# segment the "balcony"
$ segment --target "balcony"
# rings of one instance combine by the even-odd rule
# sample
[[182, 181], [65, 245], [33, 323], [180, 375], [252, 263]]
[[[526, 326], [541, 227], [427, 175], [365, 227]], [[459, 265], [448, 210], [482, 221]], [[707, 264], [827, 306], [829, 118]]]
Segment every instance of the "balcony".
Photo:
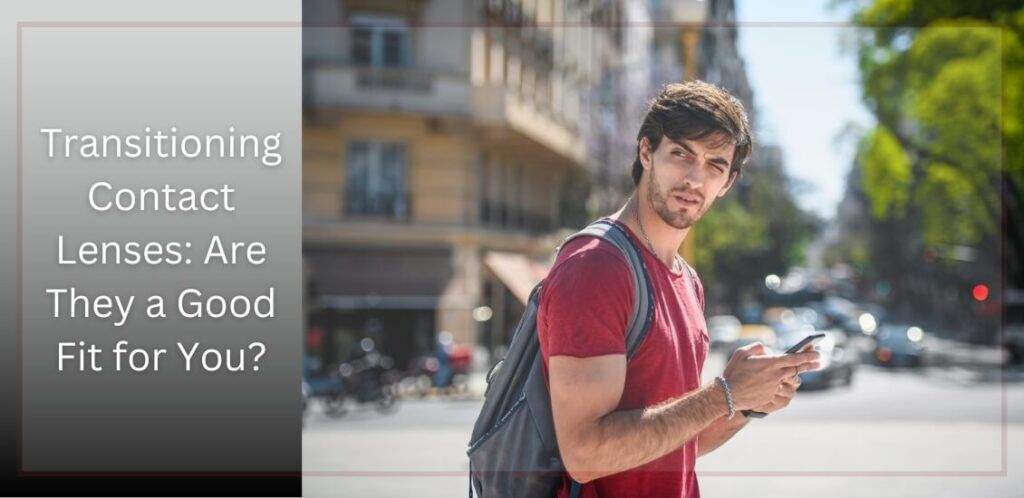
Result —
[[369, 193], [364, 189], [345, 189], [344, 196], [344, 208], [343, 217], [349, 219], [391, 220], [404, 221], [410, 219], [409, 200], [409, 191], [401, 191]]
[[470, 103], [470, 83], [468, 74], [415, 67], [377, 67], [328, 62], [310, 62], [306, 68], [306, 106], [315, 109], [335, 109], [449, 116], [460, 116], [467, 117], [471, 114]]
[[554, 115], [548, 107], [539, 105], [532, 99], [523, 96], [504, 85], [484, 84], [472, 88], [473, 117], [478, 123], [489, 126], [509, 129], [543, 148], [576, 165], [583, 165], [586, 161], [587, 156], [585, 143], [576, 126], [564, 119]]
[[[304, 215], [308, 223], [322, 227], [335, 227], [346, 226], [346, 232], [360, 227], [369, 228], [378, 232], [393, 230], [410, 235], [420, 229], [442, 234], [444, 228], [477, 229], [496, 231], [515, 236], [547, 234], [555, 230], [558, 224], [552, 213], [525, 206], [481, 198], [475, 203], [476, 217], [471, 213], [464, 213], [448, 219], [425, 220], [414, 215], [412, 207], [413, 193], [407, 190], [402, 191], [369, 193], [363, 189], [351, 188], [339, 189], [306, 185], [304, 189]], [[417, 197], [421, 203], [429, 204], [441, 196], [421, 191]], [[474, 209], [474, 205], [468, 205], [468, 209]]]
[[479, 218], [481, 226], [496, 229], [521, 229], [532, 234], [548, 233], [555, 228], [554, 219], [548, 214], [528, 210], [520, 206], [511, 205], [486, 199], [482, 199], [479, 204]]

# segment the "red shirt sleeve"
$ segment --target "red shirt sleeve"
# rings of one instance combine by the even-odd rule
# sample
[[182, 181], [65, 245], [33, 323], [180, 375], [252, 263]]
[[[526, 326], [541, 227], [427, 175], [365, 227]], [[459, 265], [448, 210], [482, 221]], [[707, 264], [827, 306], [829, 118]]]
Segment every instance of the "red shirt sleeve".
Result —
[[612, 354], [625, 354], [626, 329], [633, 306], [633, 286], [628, 264], [618, 250], [599, 239], [589, 237], [572, 241], [563, 248], [564, 256], [560, 255], [542, 288], [538, 321], [538, 335], [544, 357], [563, 355], [577, 357], [588, 357]]

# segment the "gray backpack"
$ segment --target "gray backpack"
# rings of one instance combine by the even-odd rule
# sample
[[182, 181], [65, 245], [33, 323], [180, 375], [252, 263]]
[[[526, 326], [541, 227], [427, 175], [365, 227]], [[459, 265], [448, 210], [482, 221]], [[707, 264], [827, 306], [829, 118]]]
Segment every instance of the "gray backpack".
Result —
[[[509, 498], [523, 497], [538, 498], [554, 496], [562, 481], [565, 469], [557, 446], [548, 390], [543, 375], [543, 363], [537, 335], [536, 319], [540, 300], [542, 282], [531, 291], [525, 311], [516, 328], [506, 356], [488, 372], [484, 403], [473, 430], [467, 453], [470, 459], [469, 496]], [[559, 249], [572, 239], [582, 236], [596, 236], [608, 241], [621, 251], [629, 265], [633, 280], [634, 304], [626, 335], [626, 355], [629, 360], [645, 336], [653, 316], [652, 288], [641, 253], [621, 227], [609, 220], [602, 219], [594, 222], [561, 243]], [[570, 495], [578, 496], [580, 485], [573, 481]]]

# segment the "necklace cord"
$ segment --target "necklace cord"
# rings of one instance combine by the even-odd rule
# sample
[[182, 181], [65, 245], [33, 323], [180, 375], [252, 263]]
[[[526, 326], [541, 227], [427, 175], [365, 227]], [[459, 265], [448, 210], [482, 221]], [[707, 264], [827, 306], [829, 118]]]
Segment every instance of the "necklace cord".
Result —
[[[635, 195], [631, 198], [632, 200], [633, 210], [637, 224], [640, 229], [641, 233], [651, 252], [658, 258], [658, 254], [645, 231], [639, 215], [639, 197]], [[673, 257], [672, 271], [676, 272], [680, 271], [678, 259]]]

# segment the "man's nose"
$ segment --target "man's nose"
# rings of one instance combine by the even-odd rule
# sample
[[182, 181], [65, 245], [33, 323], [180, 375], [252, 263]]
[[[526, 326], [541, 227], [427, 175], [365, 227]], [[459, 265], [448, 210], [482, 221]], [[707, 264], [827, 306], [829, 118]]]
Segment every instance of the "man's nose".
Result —
[[695, 161], [693, 167], [689, 168], [685, 177], [685, 180], [689, 187], [695, 189], [700, 189], [705, 181], [707, 173], [706, 171], [707, 167], [706, 160], [702, 159], [697, 160], [699, 161]]

